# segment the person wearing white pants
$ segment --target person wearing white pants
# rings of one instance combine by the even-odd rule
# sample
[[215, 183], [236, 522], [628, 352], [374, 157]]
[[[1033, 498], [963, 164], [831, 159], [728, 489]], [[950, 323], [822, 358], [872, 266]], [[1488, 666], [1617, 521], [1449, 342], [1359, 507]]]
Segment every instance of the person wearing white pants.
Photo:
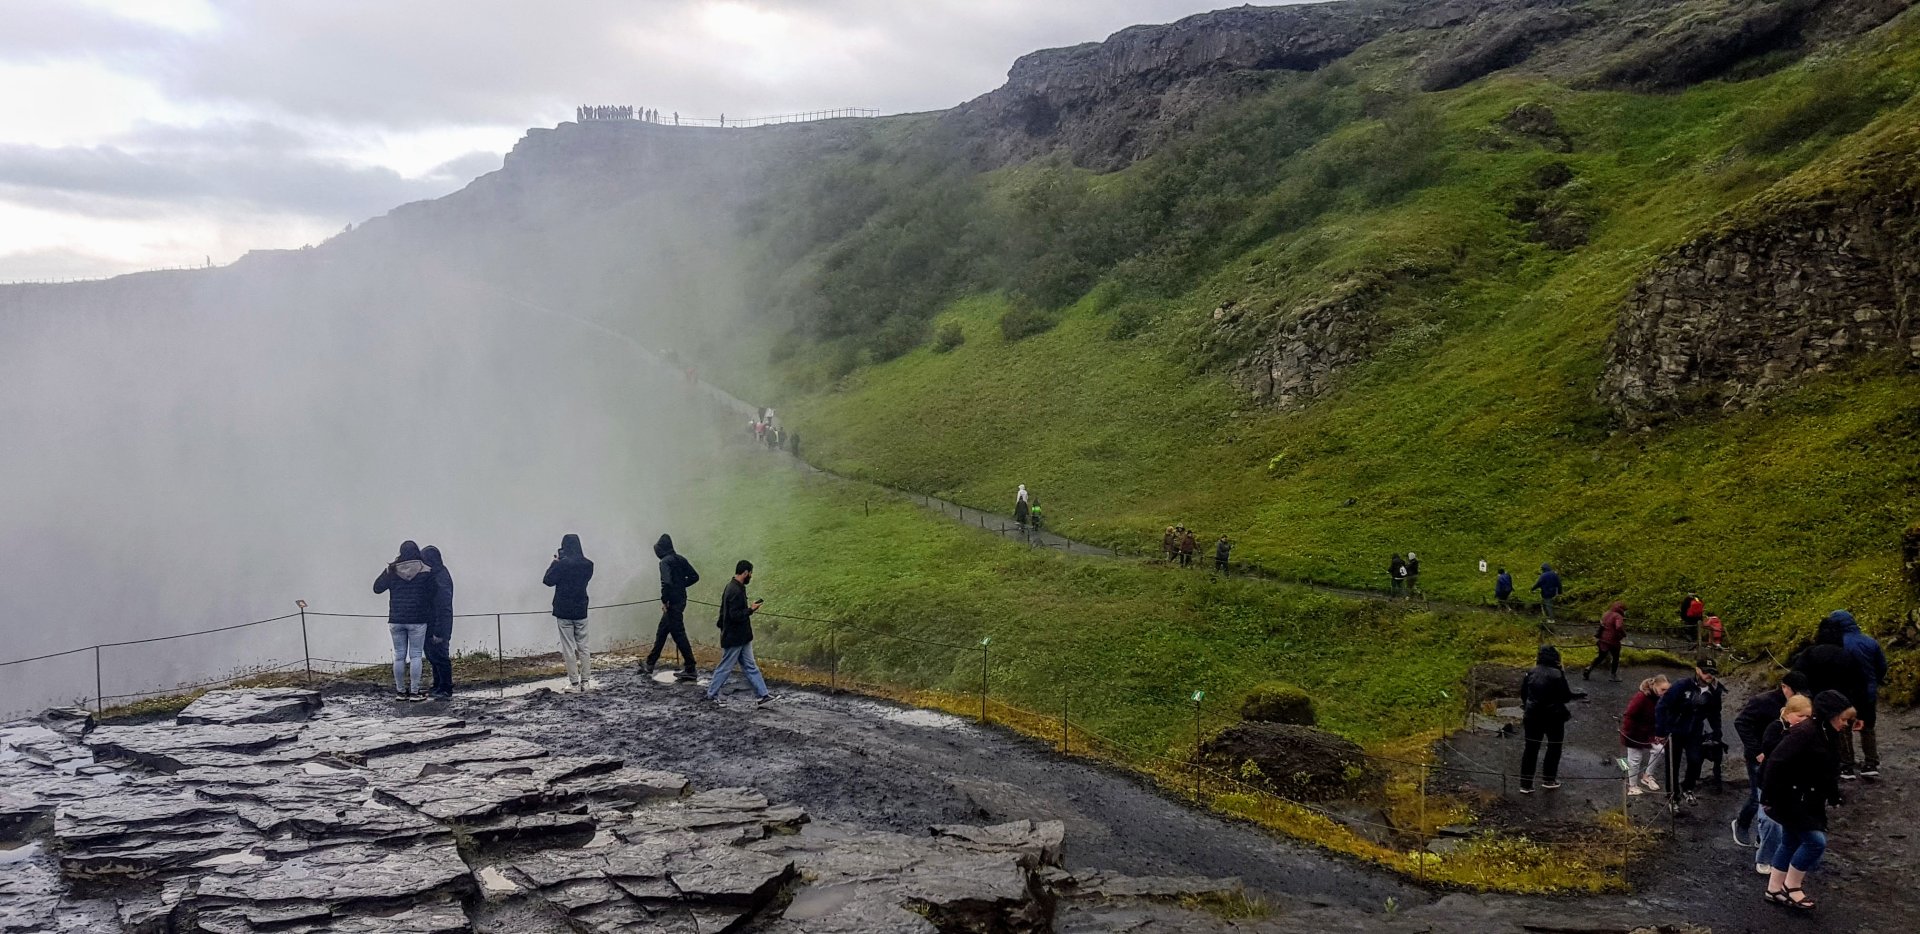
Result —
[[594, 571], [593, 562], [584, 557], [579, 535], [566, 534], [543, 579], [545, 585], [554, 588], [553, 610], [560, 636], [562, 656], [572, 689], [585, 692], [591, 684], [587, 626], [589, 603], [587, 588]]
[[1670, 687], [1669, 679], [1662, 674], [1642, 680], [1622, 718], [1620, 732], [1627, 770], [1627, 795], [1637, 796], [1650, 791], [1659, 791], [1660, 787], [1655, 778], [1665, 751], [1665, 745], [1656, 734], [1655, 711], [1659, 699]]

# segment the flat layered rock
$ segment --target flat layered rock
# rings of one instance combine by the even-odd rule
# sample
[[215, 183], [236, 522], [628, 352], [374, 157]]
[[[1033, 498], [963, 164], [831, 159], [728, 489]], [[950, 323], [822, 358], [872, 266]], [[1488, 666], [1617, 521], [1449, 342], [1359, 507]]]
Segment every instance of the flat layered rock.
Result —
[[212, 691], [201, 696], [176, 715], [176, 722], [180, 724], [206, 724], [229, 725], [294, 722], [307, 720], [320, 710], [324, 703], [318, 691], [287, 688], [256, 688]]
[[1021, 855], [1024, 865], [1031, 869], [1059, 864], [1065, 835], [1065, 824], [1059, 820], [1042, 821], [1020, 820], [991, 826], [955, 825], [937, 825], [929, 829], [934, 837], [957, 842], [971, 849], [989, 852], [1013, 852]]
[[336, 914], [363, 902], [390, 904], [406, 900], [421, 901], [433, 896], [465, 893], [471, 886], [468, 868], [450, 841], [395, 849], [363, 844], [340, 846], [285, 860], [207, 876], [201, 880], [196, 899], [211, 908], [240, 903], [300, 908], [302, 902]]
[[127, 759], [161, 772], [175, 772], [192, 768], [235, 768], [258, 764], [278, 747], [288, 747], [302, 734], [301, 724], [187, 725], [154, 724], [141, 726], [100, 728], [87, 735], [85, 743], [95, 757], [101, 759]]

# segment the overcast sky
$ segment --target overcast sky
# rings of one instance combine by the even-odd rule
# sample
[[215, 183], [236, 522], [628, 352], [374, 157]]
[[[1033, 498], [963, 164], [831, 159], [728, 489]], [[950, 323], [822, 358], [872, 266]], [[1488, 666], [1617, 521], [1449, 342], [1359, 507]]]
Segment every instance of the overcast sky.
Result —
[[0, 280], [83, 277], [168, 266], [228, 262], [250, 249], [299, 247], [406, 201], [439, 196], [494, 168], [526, 128], [570, 120], [579, 103], [632, 104], [695, 116], [746, 116], [840, 107], [869, 107], [889, 113], [945, 108], [999, 86], [1012, 60], [1030, 50], [1100, 39], [1129, 24], [1167, 21], [1226, 4], [1217, 0], [329, 0], [0, 0]]

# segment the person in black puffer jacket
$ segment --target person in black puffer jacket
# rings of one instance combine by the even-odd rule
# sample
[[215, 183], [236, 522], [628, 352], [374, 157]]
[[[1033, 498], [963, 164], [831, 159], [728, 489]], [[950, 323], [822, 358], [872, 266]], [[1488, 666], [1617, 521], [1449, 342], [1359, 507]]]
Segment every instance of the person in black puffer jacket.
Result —
[[[1806, 675], [1810, 692], [1815, 696], [1824, 691], [1836, 691], [1846, 696], [1851, 704], [1857, 706], [1869, 696], [1868, 674], [1845, 644], [1847, 631], [1843, 621], [1830, 615], [1819, 624], [1814, 644], [1794, 654], [1789, 660], [1789, 667]], [[1850, 756], [1843, 756], [1841, 777], [1850, 779], [1854, 777]]]
[[441, 700], [450, 699], [453, 693], [450, 645], [453, 628], [454, 581], [437, 546], [429, 545], [422, 549], [423, 560], [432, 568], [435, 581], [433, 620], [428, 629], [425, 654], [432, 676], [430, 693], [433, 698]]
[[587, 587], [594, 573], [594, 562], [584, 557], [579, 535], [567, 534], [563, 538], [561, 545], [543, 579], [545, 585], [554, 588], [553, 611], [560, 635], [561, 652], [572, 690], [585, 692], [590, 684], [590, 656], [587, 627], [589, 603]]
[[653, 549], [659, 561], [662, 613], [656, 634], [656, 640], [643, 665], [643, 673], [651, 677], [666, 643], [671, 638], [682, 659], [682, 666], [676, 676], [677, 680], [692, 681], [698, 677], [693, 654], [685, 628], [684, 614], [688, 599], [688, 588], [698, 583], [700, 576], [687, 559], [676, 552], [670, 535], [662, 534]]
[[1522, 724], [1525, 741], [1519, 786], [1523, 794], [1532, 794], [1535, 769], [1542, 743], [1547, 747], [1542, 773], [1542, 788], [1558, 789], [1557, 773], [1562, 754], [1566, 723], [1571, 715], [1567, 705], [1576, 697], [1564, 675], [1558, 650], [1550, 645], [1538, 649], [1536, 666], [1524, 676], [1521, 688], [1523, 713]]
[[1775, 850], [1766, 896], [1771, 902], [1799, 909], [1813, 909], [1814, 901], [1801, 890], [1806, 874], [1817, 868], [1827, 847], [1827, 806], [1842, 804], [1838, 782], [1842, 733], [1851, 729], [1855, 713], [1852, 703], [1844, 694], [1829, 689], [1814, 697], [1812, 718], [1790, 729], [1768, 756], [1763, 772], [1762, 806], [1770, 818], [1780, 825], [1781, 838]]
[[373, 584], [374, 594], [389, 594], [389, 626], [394, 652], [393, 670], [396, 696], [404, 701], [420, 697], [421, 665], [428, 628], [433, 619], [435, 590], [434, 569], [423, 560], [420, 548], [413, 540], [402, 542], [397, 556], [385, 568]]

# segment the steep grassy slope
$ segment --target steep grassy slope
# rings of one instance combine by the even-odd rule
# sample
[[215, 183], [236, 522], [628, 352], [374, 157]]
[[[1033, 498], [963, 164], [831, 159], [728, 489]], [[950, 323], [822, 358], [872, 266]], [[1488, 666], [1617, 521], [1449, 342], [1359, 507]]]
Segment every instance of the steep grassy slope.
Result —
[[[1491, 588], [1477, 561], [1509, 566], [1524, 581], [1542, 560], [1560, 567], [1587, 609], [1624, 595], [1639, 619], [1666, 622], [1682, 591], [1699, 588], [1737, 636], [1779, 647], [1803, 637], [1821, 612], [1846, 604], [1882, 630], [1898, 615], [1896, 536], [1920, 508], [1920, 380], [1890, 360], [1811, 378], [1798, 391], [1749, 412], [1671, 424], [1651, 433], [1615, 434], [1594, 389], [1620, 300], [1660, 253], [1778, 193], [1815, 187], [1865, 145], [1882, 145], [1920, 117], [1911, 99], [1920, 70], [1920, 40], [1911, 17], [1852, 49], [1746, 81], [1709, 83], [1669, 97], [1569, 90], [1544, 82], [1497, 78], [1450, 92], [1407, 97], [1379, 90], [1395, 67], [1387, 54], [1283, 85], [1156, 160], [1105, 177], [1034, 165], [982, 179], [975, 197], [947, 199], [971, 231], [994, 218], [1016, 232], [963, 274], [933, 276], [956, 300], [921, 335], [958, 325], [966, 341], [948, 353], [910, 341], [863, 351], [846, 335], [784, 356], [791, 384], [812, 391], [782, 406], [818, 463], [911, 489], [942, 492], [983, 508], [1005, 507], [1017, 482], [1039, 492], [1053, 522], [1083, 537], [1150, 550], [1160, 528], [1177, 520], [1240, 541], [1236, 556], [1291, 575], [1377, 586], [1391, 551], [1420, 551], [1430, 592], [1477, 601]], [[1246, 342], [1210, 324], [1217, 306], [1290, 308], [1360, 282], [1378, 289], [1391, 336], [1332, 393], [1290, 413], [1261, 410], [1221, 377]], [[1544, 244], [1516, 202], [1531, 197], [1588, 229], [1588, 243]], [[861, 265], [864, 232], [855, 229], [829, 247], [823, 275], [885, 276]], [[1006, 340], [1000, 325], [1008, 310], [1058, 325], [1023, 340]], [[1504, 120], [1534, 103], [1551, 108], [1557, 131]], [[1571, 169], [1572, 183], [1545, 192], [1534, 179], [1554, 163]], [[1044, 272], [1078, 258], [1065, 284]], [[1082, 294], [1058, 314], [1047, 297]]]

